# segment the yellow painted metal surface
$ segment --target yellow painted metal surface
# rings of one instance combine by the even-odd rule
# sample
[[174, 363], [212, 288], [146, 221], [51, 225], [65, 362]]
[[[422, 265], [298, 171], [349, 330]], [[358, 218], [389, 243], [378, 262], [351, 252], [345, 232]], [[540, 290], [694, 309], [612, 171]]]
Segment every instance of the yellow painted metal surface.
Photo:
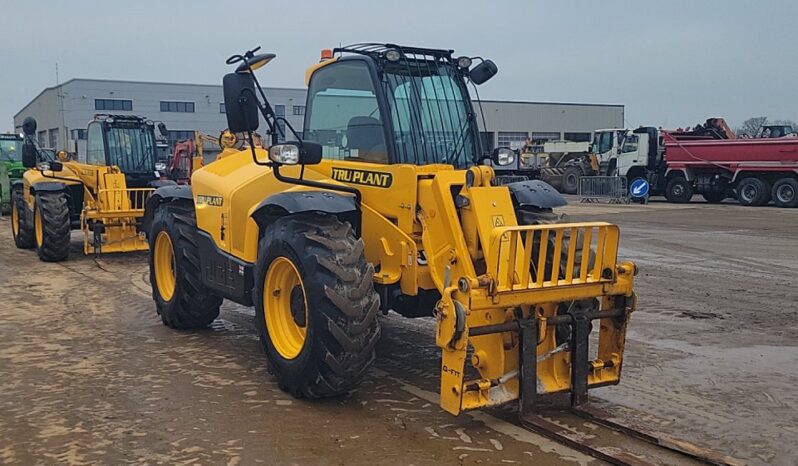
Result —
[[[441, 407], [451, 413], [504, 403], [519, 397], [519, 336], [517, 331], [469, 337], [469, 329], [527, 318], [537, 318], [540, 330], [538, 377], [540, 391], [546, 394], [570, 389], [569, 352], [556, 352], [555, 330], [545, 325], [546, 319], [555, 316], [561, 303], [597, 298], [603, 311], [621, 306], [625, 317], [634, 309], [632, 263], [617, 264], [618, 227], [604, 223], [519, 226], [508, 188], [490, 185], [494, 172], [488, 167], [471, 167], [472, 186], [466, 186], [466, 170], [456, 170], [448, 165], [385, 165], [343, 160], [324, 160], [320, 165], [305, 167], [304, 178], [357, 187], [362, 195], [362, 231], [367, 259], [375, 265], [374, 284], [400, 284], [403, 294], [416, 295], [419, 289], [437, 289], [443, 296], [436, 309], [436, 342], [442, 351], [441, 384]], [[278, 181], [270, 168], [254, 164], [251, 153], [247, 150], [229, 155], [197, 171], [192, 179], [199, 228], [210, 234], [219, 248], [249, 262], [257, 261], [258, 228], [251, 216], [263, 199], [274, 193], [313, 189]], [[600, 320], [598, 356], [589, 375], [589, 387], [610, 384], [619, 381], [627, 318]], [[299, 167], [282, 167], [282, 173], [299, 177]], [[466, 358], [469, 346], [473, 348], [473, 357]], [[258, 159], [265, 160], [266, 152], [258, 152]], [[472, 371], [478, 374], [477, 378], [465, 376]]]
[[[154, 189], [150, 188], [127, 189], [124, 173], [114, 166], [98, 166], [71, 161], [63, 162], [63, 169], [57, 172], [28, 169], [23, 176], [24, 196], [29, 209], [33, 210], [35, 197], [31, 195], [31, 188], [42, 182], [58, 182], [69, 186], [82, 185], [84, 201], [81, 213], [81, 229], [84, 235], [84, 253], [89, 254], [97, 252], [128, 252], [148, 249], [148, 244], [143, 234], [137, 230], [137, 224], [144, 213], [145, 202]], [[95, 247], [95, 237], [89, 226], [95, 221], [104, 224], [103, 232], [100, 238], [101, 244]]]

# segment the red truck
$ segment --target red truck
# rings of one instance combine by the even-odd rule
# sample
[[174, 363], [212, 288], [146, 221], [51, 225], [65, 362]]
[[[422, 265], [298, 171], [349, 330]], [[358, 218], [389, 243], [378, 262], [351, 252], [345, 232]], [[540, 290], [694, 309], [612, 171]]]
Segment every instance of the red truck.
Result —
[[663, 132], [664, 158], [664, 176], [660, 184], [664, 184], [664, 193], [671, 202], [688, 202], [694, 193], [701, 193], [709, 202], [718, 202], [735, 194], [741, 205], [754, 206], [767, 205], [771, 200], [779, 207], [798, 207], [798, 137], [763, 138], [751, 139], [733, 138], [721, 139], [684, 137], [678, 133]]

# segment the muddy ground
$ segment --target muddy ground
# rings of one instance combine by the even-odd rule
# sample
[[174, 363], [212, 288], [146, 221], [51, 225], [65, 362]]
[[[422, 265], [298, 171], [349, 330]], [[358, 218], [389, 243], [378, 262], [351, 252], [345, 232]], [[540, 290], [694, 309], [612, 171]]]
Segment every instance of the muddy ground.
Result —
[[[226, 302], [220, 318], [205, 332], [177, 332], [164, 327], [154, 312], [147, 276], [146, 254], [108, 255], [98, 261], [80, 254], [79, 236], [73, 236], [73, 254], [67, 263], [41, 264], [33, 252], [14, 249], [7, 217], [0, 220], [0, 389], [0, 463], [5, 464], [459, 464], [588, 464], [596, 461], [524, 430], [506, 411], [483, 411], [452, 417], [437, 408], [437, 354], [430, 319], [407, 320], [392, 314], [382, 319], [384, 337], [378, 347], [378, 362], [361, 387], [347, 397], [319, 402], [298, 401], [281, 392], [266, 370], [249, 309]], [[682, 206], [658, 203], [645, 206], [570, 205], [564, 209], [576, 220], [610, 220], [622, 226], [622, 257], [638, 262], [639, 310], [632, 316], [622, 384], [593, 391], [593, 401], [628, 423], [721, 451], [752, 464], [792, 465], [798, 458], [798, 210], [698, 204]]]

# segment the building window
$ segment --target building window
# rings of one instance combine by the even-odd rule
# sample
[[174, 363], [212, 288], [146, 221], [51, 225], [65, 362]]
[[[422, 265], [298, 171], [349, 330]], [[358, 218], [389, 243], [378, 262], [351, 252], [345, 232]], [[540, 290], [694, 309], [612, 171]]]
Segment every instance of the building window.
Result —
[[219, 104], [219, 113], [226, 113], [226, 106], [224, 102], [223, 102]]
[[56, 129], [50, 129], [49, 132], [49, 147], [52, 148], [56, 148], [58, 144], [58, 138], [59, 132], [58, 128], [54, 128]]
[[285, 115], [285, 105], [275, 105], [274, 109], [275, 111], [275, 115], [279, 117], [284, 117]]
[[513, 149], [517, 149], [522, 148], [527, 137], [527, 132], [498, 132], [498, 143], [497, 147], [509, 147]]
[[293, 115], [298, 116], [303, 116], [305, 113], [305, 106], [295, 106], [297, 105], [293, 106]]
[[38, 132], [38, 143], [40, 147], [45, 147], [46, 138], [47, 134], [46, 131], [43, 130]]
[[191, 113], [195, 113], [195, 106], [194, 102], [165, 101], [160, 101], [160, 111], [163, 112]]
[[132, 111], [132, 100], [114, 99], [95, 99], [95, 110], [126, 111]]
[[168, 130], [168, 140], [170, 147], [174, 146], [176, 142], [183, 140], [190, 139], [194, 139], [195, 135], [194, 131], [190, 130]]
[[74, 129], [72, 130], [71, 131], [71, 139], [76, 140], [86, 140], [86, 130], [84, 129]]
[[591, 142], [591, 133], [575, 132], [565, 132], [564, 135], [564, 140], [568, 141], [577, 142]]

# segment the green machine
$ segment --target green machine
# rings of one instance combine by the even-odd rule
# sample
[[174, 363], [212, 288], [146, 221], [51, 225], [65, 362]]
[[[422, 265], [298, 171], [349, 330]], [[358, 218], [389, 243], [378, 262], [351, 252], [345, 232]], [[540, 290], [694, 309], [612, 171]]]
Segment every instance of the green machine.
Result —
[[11, 205], [11, 184], [15, 181], [21, 179], [25, 169], [22, 164], [21, 157], [22, 138], [18, 135], [14, 134], [0, 134], [0, 208], [3, 214], [9, 213]]

